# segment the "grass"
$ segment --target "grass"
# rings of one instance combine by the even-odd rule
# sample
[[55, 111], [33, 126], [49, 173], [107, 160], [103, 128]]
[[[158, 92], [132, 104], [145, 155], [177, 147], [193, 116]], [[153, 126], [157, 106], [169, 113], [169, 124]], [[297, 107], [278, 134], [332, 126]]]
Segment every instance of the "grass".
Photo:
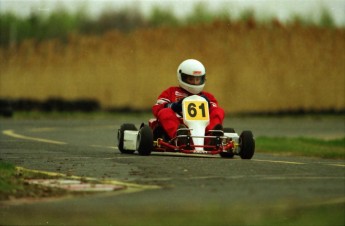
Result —
[[341, 159], [345, 159], [345, 137], [341, 139], [324, 140], [320, 139], [299, 137], [299, 138], [273, 137], [257, 137], [256, 140], [256, 148], [257, 152], [267, 152], [279, 154], [287, 154], [312, 157], [330, 158]]
[[21, 189], [20, 183], [18, 183], [18, 181], [15, 177], [15, 168], [13, 165], [6, 163], [0, 162], [0, 173], [1, 171], [0, 178], [0, 186], [1, 196], [0, 196], [1, 198], [4, 193], [10, 193], [16, 189]]
[[15, 166], [12, 164], [0, 161], [0, 201], [18, 198], [26, 198], [30, 197], [31, 198], [52, 197], [61, 196], [67, 194], [66, 190], [55, 188], [38, 185], [30, 184], [25, 181], [25, 179], [46, 178], [47, 176], [42, 174], [26, 172], [17, 170]]

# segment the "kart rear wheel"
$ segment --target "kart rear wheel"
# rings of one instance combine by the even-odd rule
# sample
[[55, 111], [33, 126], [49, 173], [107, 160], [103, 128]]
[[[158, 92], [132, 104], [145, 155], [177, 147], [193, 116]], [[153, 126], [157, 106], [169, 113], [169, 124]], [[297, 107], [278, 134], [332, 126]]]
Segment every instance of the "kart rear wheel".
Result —
[[137, 129], [134, 124], [124, 123], [126, 124], [121, 125], [120, 130], [119, 128], [117, 136], [118, 140], [118, 149], [119, 149], [121, 153], [126, 154], [132, 154], [136, 151], [134, 150], [125, 150], [123, 146], [124, 144], [124, 131], [126, 130], [133, 131], [137, 131]]
[[139, 131], [137, 138], [137, 150], [139, 154], [145, 156], [150, 155], [153, 148], [153, 133], [151, 129], [148, 125], [142, 125]]
[[242, 159], [250, 159], [253, 157], [255, 150], [255, 144], [254, 137], [251, 131], [243, 131], [240, 136], [239, 138], [240, 152], [239, 154]]

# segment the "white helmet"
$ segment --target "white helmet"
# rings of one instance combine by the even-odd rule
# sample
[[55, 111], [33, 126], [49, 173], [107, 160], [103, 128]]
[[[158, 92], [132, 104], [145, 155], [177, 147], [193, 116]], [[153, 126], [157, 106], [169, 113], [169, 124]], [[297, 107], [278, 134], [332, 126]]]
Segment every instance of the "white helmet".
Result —
[[[202, 63], [197, 60], [193, 59], [187, 59], [180, 64], [177, 70], [177, 76], [179, 83], [180, 87], [181, 87], [189, 92], [193, 94], [199, 94], [203, 89], [205, 85], [206, 77], [206, 73], [205, 68]], [[198, 81], [197, 83], [193, 82], [194, 83], [188, 82], [193, 79], [197, 79]]]

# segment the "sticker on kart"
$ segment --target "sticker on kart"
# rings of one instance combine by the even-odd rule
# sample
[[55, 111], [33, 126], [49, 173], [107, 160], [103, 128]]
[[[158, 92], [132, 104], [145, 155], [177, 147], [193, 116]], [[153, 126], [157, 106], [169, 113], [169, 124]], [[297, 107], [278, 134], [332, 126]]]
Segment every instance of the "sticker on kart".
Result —
[[183, 111], [185, 115], [185, 119], [189, 121], [198, 120], [209, 120], [209, 113], [208, 102], [206, 101], [190, 100], [192, 101], [184, 101], [183, 104]]

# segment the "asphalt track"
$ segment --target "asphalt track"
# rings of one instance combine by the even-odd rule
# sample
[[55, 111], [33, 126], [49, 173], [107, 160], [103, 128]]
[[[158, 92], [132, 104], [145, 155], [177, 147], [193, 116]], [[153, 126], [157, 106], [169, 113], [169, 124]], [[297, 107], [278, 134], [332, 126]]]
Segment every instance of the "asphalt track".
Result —
[[[77, 176], [106, 179], [127, 187], [119, 191], [100, 193], [96, 195], [30, 202], [28, 200], [0, 206], [0, 225], [83, 225], [87, 224], [116, 225], [126, 225], [144, 218], [140, 216], [176, 214], [183, 217], [183, 213], [206, 214], [210, 211], [217, 212], [224, 211], [224, 217], [242, 215], [237, 222], [249, 225], [255, 225], [256, 219], [260, 218], [260, 213], [278, 209], [306, 206], [322, 206], [337, 203], [345, 210], [345, 196], [344, 161], [302, 157], [282, 156], [271, 154], [263, 154], [257, 149], [252, 160], [241, 160], [238, 156], [233, 159], [223, 159], [218, 156], [208, 156], [177, 154], [154, 154], [150, 156], [124, 155], [117, 150], [116, 130], [125, 121], [121, 119], [103, 120], [3, 120], [0, 123], [1, 160], [12, 163], [25, 168]], [[225, 126], [235, 128], [237, 132], [250, 128], [256, 136], [298, 136], [319, 137], [327, 139], [345, 136], [344, 121], [342, 117], [321, 117], [287, 118], [243, 118], [226, 120]], [[141, 118], [129, 121], [137, 125], [146, 120]], [[141, 222], [141, 225], [160, 223], [159, 218], [149, 223]], [[208, 225], [206, 221], [194, 223], [198, 225]], [[232, 222], [228, 218], [223, 222]]]

